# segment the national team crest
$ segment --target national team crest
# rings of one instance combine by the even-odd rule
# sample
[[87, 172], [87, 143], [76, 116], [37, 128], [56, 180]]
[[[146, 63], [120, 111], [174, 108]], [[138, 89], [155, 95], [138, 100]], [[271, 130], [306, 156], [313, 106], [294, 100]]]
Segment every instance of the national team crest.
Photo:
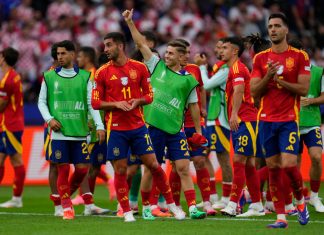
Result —
[[136, 80], [137, 76], [137, 74], [136, 70], [131, 69], [130, 71], [129, 69], [129, 74], [131, 79], [134, 80]]
[[294, 58], [290, 57], [289, 56], [286, 60], [286, 67], [290, 72], [292, 70], [295, 64], [294, 63]]
[[120, 155], [120, 151], [118, 147], [114, 147], [113, 150], [114, 157], [115, 156], [119, 156]]
[[121, 82], [123, 86], [126, 86], [128, 83], [128, 77], [121, 77]]
[[60, 150], [56, 150], [55, 153], [55, 158], [59, 160], [60, 158], [61, 160], [62, 154]]

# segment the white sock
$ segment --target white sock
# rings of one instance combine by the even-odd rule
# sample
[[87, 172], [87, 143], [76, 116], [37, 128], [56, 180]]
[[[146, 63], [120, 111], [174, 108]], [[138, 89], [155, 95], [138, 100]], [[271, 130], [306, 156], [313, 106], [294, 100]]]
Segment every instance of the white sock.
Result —
[[300, 205], [304, 204], [304, 198], [303, 196], [301, 200], [296, 200], [296, 205]]
[[196, 207], [196, 205], [193, 205], [189, 207], [189, 212], [192, 212]]
[[286, 218], [285, 214], [278, 214], [277, 216], [277, 220], [282, 220], [287, 221]]
[[310, 198], [318, 198], [318, 192], [315, 192], [311, 191], [310, 196]]

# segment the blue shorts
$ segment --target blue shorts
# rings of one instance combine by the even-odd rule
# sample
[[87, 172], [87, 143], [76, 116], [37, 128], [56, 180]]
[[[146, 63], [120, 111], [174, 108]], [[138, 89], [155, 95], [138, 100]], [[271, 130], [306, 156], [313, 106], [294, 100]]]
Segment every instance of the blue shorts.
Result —
[[210, 150], [212, 151], [216, 151], [216, 153], [230, 152], [230, 130], [227, 129], [221, 126], [216, 125], [214, 126], [207, 126], [207, 137], [209, 144]]
[[140, 128], [128, 131], [123, 131], [111, 130], [108, 137], [107, 160], [115, 160], [126, 159], [129, 155], [129, 151], [136, 155], [140, 156], [142, 155], [154, 153], [152, 142], [146, 126], [145, 125]]
[[261, 158], [265, 157], [263, 155], [262, 147], [261, 144], [260, 137], [259, 133], [256, 133], [257, 137], [256, 135], [256, 152], [255, 156]]
[[[201, 147], [202, 148], [197, 148], [196, 150], [192, 150], [189, 145], [189, 152], [191, 157], [202, 156], [207, 156], [207, 151], [206, 149]], [[186, 137], [188, 138], [192, 137], [192, 136], [196, 131], [194, 127], [189, 127], [191, 128], [184, 128]], [[206, 136], [206, 131], [205, 127], [201, 126], [201, 128], [203, 136]]]
[[255, 133], [256, 127], [256, 122], [241, 122], [237, 131], [233, 131], [231, 132], [232, 136], [232, 142], [235, 154], [241, 155], [249, 157], [250, 156], [255, 156], [256, 152], [256, 131]]
[[98, 143], [100, 142], [93, 142], [88, 145], [88, 149], [90, 156], [91, 160], [91, 164], [94, 166], [100, 166], [104, 164], [106, 164], [107, 158], [106, 159], [107, 153], [107, 146], [106, 142], [104, 142], [101, 144]]
[[22, 154], [22, 137], [23, 131], [12, 132], [8, 131], [4, 131], [0, 133], [1, 137], [0, 144], [0, 153], [3, 153], [7, 155], [11, 156], [17, 153], [20, 154]]
[[67, 140], [50, 140], [48, 148], [48, 153], [50, 161], [54, 163], [70, 163], [74, 164], [87, 163], [91, 164], [91, 159], [88, 150], [88, 145], [86, 141], [86, 140], [77, 141]]
[[152, 126], [150, 126], [149, 131], [158, 162], [161, 164], [165, 162], [166, 153], [165, 152], [165, 147], [167, 147], [167, 152], [168, 152], [167, 156], [169, 160], [174, 161], [182, 159], [190, 159], [190, 155], [187, 142], [185, 133], [182, 131], [176, 134], [169, 134], [159, 129]]
[[143, 164], [141, 159], [138, 155], [130, 154], [129, 155], [127, 159], [127, 163], [129, 166], [134, 165], [141, 165]]
[[258, 134], [260, 138], [260, 142], [262, 149], [263, 157], [266, 158], [283, 153], [281, 152], [297, 155], [298, 153], [300, 139], [299, 141], [299, 132], [297, 123], [295, 121], [283, 122], [269, 122], [259, 121]]
[[45, 158], [48, 162], [50, 160], [48, 154], [48, 148], [50, 140], [50, 136], [48, 130], [48, 129], [46, 126], [44, 129], [44, 146]]
[[321, 129], [319, 128], [315, 128], [317, 129], [312, 130], [309, 132], [305, 134], [301, 134], [300, 136], [299, 153], [301, 154], [303, 151], [303, 146], [304, 144], [308, 147], [306, 148], [315, 147], [321, 147], [322, 149], [322, 138]]

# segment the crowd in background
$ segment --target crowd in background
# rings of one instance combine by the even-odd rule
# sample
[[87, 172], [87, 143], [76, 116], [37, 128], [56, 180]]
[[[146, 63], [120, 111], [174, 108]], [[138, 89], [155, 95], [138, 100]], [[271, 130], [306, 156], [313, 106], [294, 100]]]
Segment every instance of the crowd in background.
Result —
[[[98, 54], [103, 51], [102, 39], [105, 34], [112, 31], [123, 31], [131, 42], [129, 32], [122, 19], [121, 12], [125, 9], [135, 8], [134, 20], [140, 31], [149, 30], [155, 32], [158, 38], [158, 45], [157, 49], [162, 55], [167, 42], [171, 39], [182, 37], [191, 43], [191, 55], [203, 52], [207, 54], [211, 64], [215, 63], [214, 46], [218, 39], [227, 36], [244, 36], [257, 33], [265, 37], [267, 33], [266, 25], [268, 17], [271, 13], [280, 11], [285, 13], [289, 18], [290, 37], [298, 37], [311, 57], [312, 63], [324, 67], [324, 15], [320, 10], [324, 8], [324, 1], [318, 0], [207, 0], [201, 1], [193, 0], [69, 0], [0, 0], [0, 50], [10, 45], [20, 51], [20, 58], [16, 68], [22, 76], [25, 102], [30, 103], [36, 102], [42, 78], [42, 73], [51, 66], [52, 60], [50, 53], [50, 48], [53, 43], [65, 39], [74, 41], [78, 47], [83, 46], [90, 46], [96, 48]], [[251, 67], [252, 56], [247, 49], [243, 56], [243, 61]], [[127, 49], [130, 53], [134, 47], [130, 42]]]

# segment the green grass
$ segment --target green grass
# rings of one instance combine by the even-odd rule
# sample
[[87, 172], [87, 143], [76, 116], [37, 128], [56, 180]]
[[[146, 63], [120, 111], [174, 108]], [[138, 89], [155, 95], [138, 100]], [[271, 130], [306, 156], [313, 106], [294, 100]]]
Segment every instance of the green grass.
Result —
[[[25, 187], [24, 194], [24, 207], [19, 209], [6, 209], [0, 208], [0, 235], [22, 234], [23, 235], [42, 235], [53, 234], [57, 235], [66, 234], [73, 235], [88, 234], [92, 235], [103, 234], [107, 234], [111, 235], [118, 234], [132, 234], [130, 235], [145, 234], [153, 235], [162, 234], [175, 235], [186, 234], [197, 234], [201, 235], [206, 234], [246, 234], [250, 235], [263, 234], [294, 234], [322, 234], [324, 227], [324, 214], [315, 213], [313, 208], [309, 206], [311, 221], [307, 226], [302, 226], [298, 224], [296, 217], [289, 217], [289, 229], [277, 231], [266, 229], [265, 226], [276, 219], [275, 213], [264, 217], [260, 217], [245, 219], [241, 219], [229, 218], [219, 215], [202, 220], [196, 221], [188, 219], [184, 221], [177, 221], [174, 219], [158, 219], [154, 221], [145, 221], [141, 218], [137, 217], [137, 223], [124, 223], [122, 219], [111, 216], [96, 216], [86, 217], [82, 216], [83, 206], [75, 206], [77, 217], [71, 221], [63, 221], [62, 218], [53, 217], [53, 207], [52, 203], [49, 199], [49, 187]], [[95, 200], [96, 204], [101, 207], [112, 209], [116, 209], [116, 202], [109, 202], [106, 188], [99, 185], [96, 189]], [[8, 200], [11, 196], [11, 187], [0, 187], [0, 202]], [[324, 196], [324, 189], [319, 193]]]

